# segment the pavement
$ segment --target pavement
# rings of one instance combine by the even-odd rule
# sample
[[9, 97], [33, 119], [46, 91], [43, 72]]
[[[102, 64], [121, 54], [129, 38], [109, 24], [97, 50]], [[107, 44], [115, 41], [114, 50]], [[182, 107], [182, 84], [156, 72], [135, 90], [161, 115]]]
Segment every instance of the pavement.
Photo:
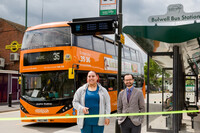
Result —
[[[200, 133], [200, 115], [194, 118], [194, 129], [192, 129], [191, 124], [191, 117], [187, 116], [187, 114], [183, 114], [182, 126], [181, 129], [180, 133]], [[166, 117], [164, 117], [161, 115], [159, 116], [152, 116], [152, 119], [150, 116], [150, 124], [153, 129], [159, 128], [162, 129], [167, 129], [166, 126]], [[20, 107], [19, 103], [13, 103], [11, 107], [8, 107], [8, 104], [0, 104], [0, 113], [14, 111], [16, 111], [20, 109]], [[105, 126], [104, 132], [107, 133], [114, 133], [115, 131], [115, 124], [116, 118], [114, 117], [112, 118], [111, 119], [111, 123], [107, 126]], [[63, 130], [68, 131], [71, 133], [77, 133], [81, 131], [76, 127], [78, 126], [74, 126]], [[146, 115], [145, 118], [143, 125], [142, 123], [142, 129], [141, 133], [154, 133], [152, 132], [147, 132], [146, 121]]]
[[0, 113], [7, 112], [20, 110], [20, 106], [18, 101], [17, 103], [12, 103], [10, 108], [7, 103], [0, 104]]

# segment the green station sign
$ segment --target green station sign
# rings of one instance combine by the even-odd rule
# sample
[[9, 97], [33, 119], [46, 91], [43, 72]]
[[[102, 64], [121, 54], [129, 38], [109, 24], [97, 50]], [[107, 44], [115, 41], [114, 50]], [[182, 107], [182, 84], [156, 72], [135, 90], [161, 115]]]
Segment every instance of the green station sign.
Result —
[[99, 10], [100, 16], [102, 16], [117, 15], [117, 3], [116, 5], [117, 0], [100, 0], [100, 12]]

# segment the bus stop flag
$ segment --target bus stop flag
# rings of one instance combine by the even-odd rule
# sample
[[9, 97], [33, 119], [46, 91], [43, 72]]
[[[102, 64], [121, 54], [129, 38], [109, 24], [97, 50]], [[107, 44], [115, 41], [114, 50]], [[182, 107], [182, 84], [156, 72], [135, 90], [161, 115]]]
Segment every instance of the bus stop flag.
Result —
[[118, 0], [100, 0], [100, 16], [115, 15], [117, 15], [117, 6], [116, 1]]

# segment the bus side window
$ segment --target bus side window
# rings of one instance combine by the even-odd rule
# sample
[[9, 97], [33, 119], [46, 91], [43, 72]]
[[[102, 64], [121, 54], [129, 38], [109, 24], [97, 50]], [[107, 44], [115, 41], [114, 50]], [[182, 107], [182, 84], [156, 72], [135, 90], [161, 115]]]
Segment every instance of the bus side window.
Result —
[[93, 49], [92, 40], [92, 36], [76, 36], [77, 41], [76, 39], [77, 44], [75, 45], [82, 47], [82, 48]]
[[115, 45], [109, 42], [106, 42], [106, 53], [111, 55], [115, 55]]
[[[124, 56], [124, 48], [122, 46], [121, 53], [122, 59]], [[118, 56], [118, 46], [116, 45], [115, 49], [116, 47], [116, 56]]]
[[131, 56], [133, 61], [136, 61], [136, 51], [133, 49], [131, 49]]
[[110, 91], [117, 90], [117, 79], [114, 77], [108, 77], [108, 90]]
[[136, 61], [139, 62], [139, 58], [138, 51], [136, 51]]
[[126, 59], [131, 59], [130, 51], [128, 47], [124, 47], [124, 54]]
[[107, 79], [106, 75], [99, 75], [99, 82], [104, 88], [108, 89], [108, 77]]
[[105, 53], [105, 45], [104, 41], [95, 37], [93, 38], [94, 46], [94, 50], [100, 52]]
[[122, 47], [121, 54], [122, 58], [124, 58], [124, 47]]
[[135, 77], [134, 79], [134, 83], [135, 87], [139, 88], [143, 87], [143, 84], [144, 80], [143, 79], [139, 77]]

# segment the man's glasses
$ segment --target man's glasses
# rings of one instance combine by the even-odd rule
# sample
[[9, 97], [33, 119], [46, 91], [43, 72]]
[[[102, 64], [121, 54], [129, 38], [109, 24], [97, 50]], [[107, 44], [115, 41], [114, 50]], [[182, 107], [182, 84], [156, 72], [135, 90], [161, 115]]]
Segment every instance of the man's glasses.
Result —
[[123, 81], [125, 81], [126, 82], [134, 80], [132, 79], [127, 79]]

